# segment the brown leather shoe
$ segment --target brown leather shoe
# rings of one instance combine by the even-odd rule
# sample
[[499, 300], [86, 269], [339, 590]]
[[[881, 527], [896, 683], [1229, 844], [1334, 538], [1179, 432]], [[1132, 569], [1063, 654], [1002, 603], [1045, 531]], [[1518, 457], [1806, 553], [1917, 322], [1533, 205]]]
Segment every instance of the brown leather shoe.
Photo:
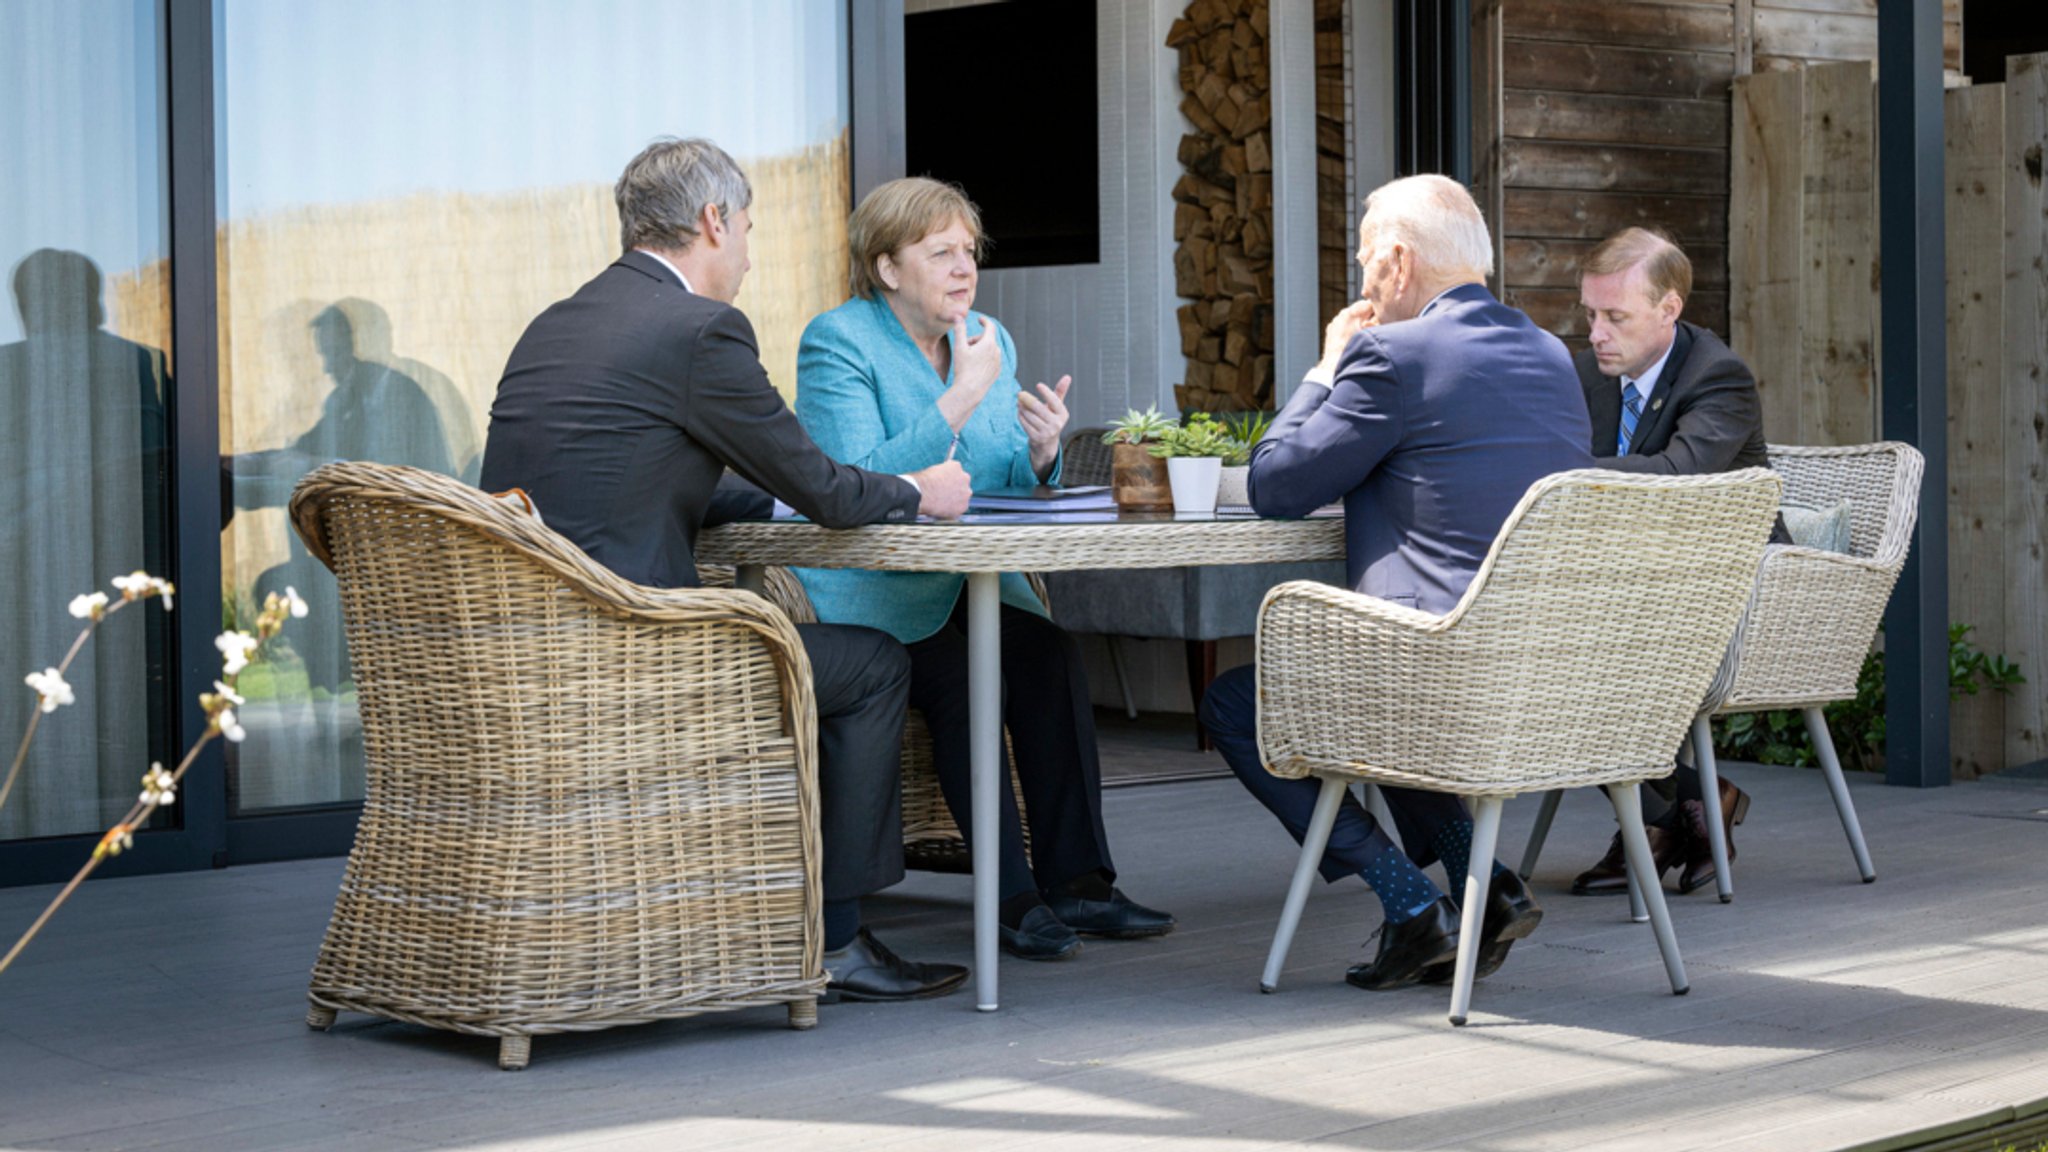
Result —
[[[1626, 865], [1620, 835], [1618, 831], [1611, 841], [1606, 855], [1595, 865], [1574, 878], [1570, 891], [1575, 895], [1610, 895], [1625, 894], [1628, 889]], [[1646, 829], [1658, 881], [1661, 885], [1663, 874], [1684, 861], [1686, 855], [1684, 834], [1649, 824]]]
[[[1681, 826], [1687, 831], [1686, 860], [1679, 878], [1679, 892], [1685, 894], [1714, 883], [1717, 875], [1712, 857], [1704, 805], [1697, 801], [1685, 801], [1680, 806]], [[1746, 818], [1751, 798], [1723, 776], [1718, 781], [1718, 792], [1721, 803], [1724, 840], [1731, 865], [1737, 854], [1731, 830]]]

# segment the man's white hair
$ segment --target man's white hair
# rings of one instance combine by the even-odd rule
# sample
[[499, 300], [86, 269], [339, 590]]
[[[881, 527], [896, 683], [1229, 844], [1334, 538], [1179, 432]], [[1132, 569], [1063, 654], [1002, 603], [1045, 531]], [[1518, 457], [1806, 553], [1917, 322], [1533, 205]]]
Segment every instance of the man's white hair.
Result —
[[1367, 196], [1363, 231], [1375, 248], [1399, 242], [1413, 252], [1419, 272], [1432, 279], [1484, 280], [1494, 272], [1493, 250], [1486, 222], [1466, 187], [1442, 175], [1425, 174], [1398, 179], [1383, 185]]

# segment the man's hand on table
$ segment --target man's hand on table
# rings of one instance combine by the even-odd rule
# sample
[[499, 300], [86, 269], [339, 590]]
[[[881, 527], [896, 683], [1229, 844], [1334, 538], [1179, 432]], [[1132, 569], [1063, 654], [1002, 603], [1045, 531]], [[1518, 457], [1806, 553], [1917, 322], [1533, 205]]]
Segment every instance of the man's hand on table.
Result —
[[971, 494], [971, 482], [965, 469], [957, 461], [949, 460], [909, 475], [921, 491], [918, 513], [940, 519], [955, 519], [966, 512]]

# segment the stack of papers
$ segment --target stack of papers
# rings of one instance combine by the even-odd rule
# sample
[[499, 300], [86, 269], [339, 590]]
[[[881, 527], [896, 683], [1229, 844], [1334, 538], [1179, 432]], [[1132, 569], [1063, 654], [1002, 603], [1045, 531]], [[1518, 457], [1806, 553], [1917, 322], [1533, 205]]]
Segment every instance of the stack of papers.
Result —
[[994, 512], [1064, 513], [1087, 512], [1115, 512], [1116, 506], [1111, 488], [1103, 485], [1057, 488], [1044, 486], [995, 489], [976, 493], [971, 497], [969, 511], [979, 513]]

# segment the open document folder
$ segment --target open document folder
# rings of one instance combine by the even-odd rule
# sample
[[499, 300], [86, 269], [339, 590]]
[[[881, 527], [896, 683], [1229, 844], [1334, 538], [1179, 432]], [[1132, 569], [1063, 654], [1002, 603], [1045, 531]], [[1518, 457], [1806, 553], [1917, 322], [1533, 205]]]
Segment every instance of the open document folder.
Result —
[[1021, 512], [1044, 513], [1113, 512], [1116, 506], [1111, 488], [1103, 485], [1060, 488], [1044, 486], [994, 489], [974, 493], [970, 499], [969, 512]]

